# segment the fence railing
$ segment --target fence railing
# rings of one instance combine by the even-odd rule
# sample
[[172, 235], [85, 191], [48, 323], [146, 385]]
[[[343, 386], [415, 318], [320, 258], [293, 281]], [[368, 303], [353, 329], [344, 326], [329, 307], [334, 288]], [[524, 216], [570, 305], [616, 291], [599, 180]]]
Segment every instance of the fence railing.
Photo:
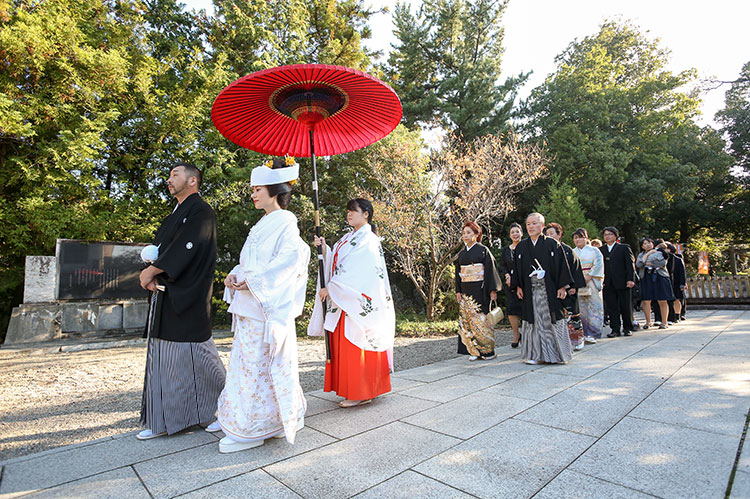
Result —
[[688, 303], [723, 304], [750, 304], [750, 276], [700, 276], [687, 278], [686, 297]]

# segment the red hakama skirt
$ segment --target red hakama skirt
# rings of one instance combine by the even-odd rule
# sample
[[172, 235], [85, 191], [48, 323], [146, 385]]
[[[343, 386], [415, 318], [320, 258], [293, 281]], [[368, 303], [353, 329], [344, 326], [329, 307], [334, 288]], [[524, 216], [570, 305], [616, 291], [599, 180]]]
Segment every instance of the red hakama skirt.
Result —
[[349, 400], [366, 400], [391, 391], [390, 374], [387, 352], [368, 351], [357, 347], [345, 337], [345, 315], [343, 311], [334, 331], [330, 335], [331, 362], [326, 364], [324, 387], [325, 392], [333, 391], [337, 394]]

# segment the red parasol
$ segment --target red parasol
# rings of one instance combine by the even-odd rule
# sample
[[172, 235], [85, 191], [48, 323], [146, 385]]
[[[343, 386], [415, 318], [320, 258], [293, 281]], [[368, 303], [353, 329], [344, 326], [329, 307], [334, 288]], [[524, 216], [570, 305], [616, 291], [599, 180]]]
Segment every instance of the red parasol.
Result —
[[[400, 123], [402, 108], [398, 96], [388, 85], [365, 73], [347, 67], [313, 64], [299, 64], [266, 69], [240, 78], [220, 92], [212, 106], [212, 119], [216, 127], [226, 138], [243, 147], [264, 154], [279, 156], [286, 154], [299, 157], [312, 157], [313, 175], [313, 195], [316, 234], [320, 237], [318, 185], [315, 153], [326, 156], [354, 151], [378, 141], [390, 133]], [[318, 247], [321, 288], [325, 285], [322, 250]], [[326, 334], [327, 358], [330, 362], [330, 352]]]

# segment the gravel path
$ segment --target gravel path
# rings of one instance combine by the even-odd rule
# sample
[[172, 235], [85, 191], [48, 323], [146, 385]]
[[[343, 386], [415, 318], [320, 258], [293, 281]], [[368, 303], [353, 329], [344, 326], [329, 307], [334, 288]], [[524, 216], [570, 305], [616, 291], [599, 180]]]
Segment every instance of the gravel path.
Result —
[[[129, 346], [65, 353], [52, 353], [40, 351], [0, 350], [0, 461], [61, 446], [79, 443], [140, 429], [138, 422], [144, 369], [145, 345], [141, 343]], [[447, 337], [397, 338], [393, 354], [396, 372], [456, 357], [456, 336]], [[325, 348], [322, 339], [298, 339], [301, 386], [305, 392], [322, 389], [323, 381]], [[216, 344], [223, 362], [227, 366], [232, 338], [216, 338]], [[509, 344], [511, 337], [510, 331], [497, 331], [497, 346]]]

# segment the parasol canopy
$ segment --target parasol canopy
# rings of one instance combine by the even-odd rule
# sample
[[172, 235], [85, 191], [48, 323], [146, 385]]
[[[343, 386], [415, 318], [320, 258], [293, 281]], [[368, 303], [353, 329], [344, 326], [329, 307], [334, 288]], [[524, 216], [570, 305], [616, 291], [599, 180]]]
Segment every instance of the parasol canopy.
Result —
[[347, 67], [315, 64], [297, 64], [266, 69], [240, 78], [220, 92], [212, 106], [212, 122], [225, 137], [239, 146], [264, 154], [279, 156], [287, 154], [297, 157], [308, 157], [314, 154], [326, 156], [350, 152], [374, 143], [389, 134], [400, 123], [402, 108], [398, 96], [388, 85], [365, 73]]

